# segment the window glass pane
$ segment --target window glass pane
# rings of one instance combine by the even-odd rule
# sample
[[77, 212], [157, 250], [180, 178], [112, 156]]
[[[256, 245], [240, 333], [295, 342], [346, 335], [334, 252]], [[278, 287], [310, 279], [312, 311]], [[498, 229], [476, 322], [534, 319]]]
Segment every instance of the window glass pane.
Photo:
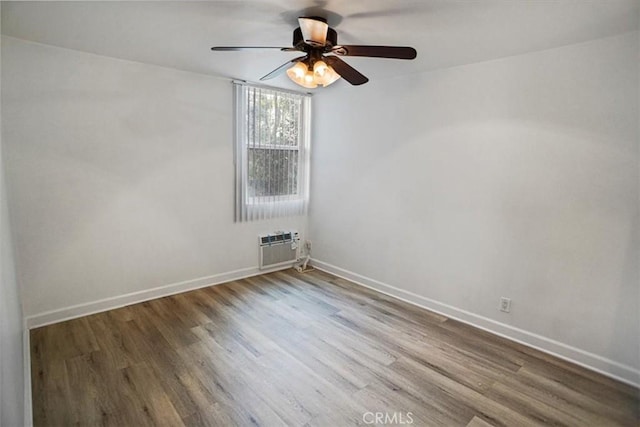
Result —
[[282, 149], [248, 148], [248, 197], [255, 197], [297, 195], [298, 193], [298, 150]]
[[298, 146], [298, 136], [301, 101], [300, 97], [266, 90], [255, 89], [249, 93], [247, 114], [248, 114], [247, 144], [251, 146], [258, 145], [275, 145]]

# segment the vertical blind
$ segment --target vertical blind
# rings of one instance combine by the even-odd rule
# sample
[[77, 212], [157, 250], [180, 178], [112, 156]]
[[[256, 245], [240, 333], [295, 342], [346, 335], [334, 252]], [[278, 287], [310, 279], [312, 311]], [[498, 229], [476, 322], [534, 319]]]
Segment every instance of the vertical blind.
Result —
[[306, 214], [309, 194], [310, 97], [306, 95], [234, 82], [235, 116], [235, 146], [236, 190], [235, 221], [247, 221]]

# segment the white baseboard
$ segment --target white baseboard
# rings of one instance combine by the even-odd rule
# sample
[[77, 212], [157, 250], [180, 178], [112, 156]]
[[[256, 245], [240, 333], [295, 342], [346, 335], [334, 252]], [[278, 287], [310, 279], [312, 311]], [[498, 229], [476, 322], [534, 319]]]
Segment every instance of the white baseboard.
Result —
[[257, 267], [246, 268], [199, 278], [131, 293], [75, 305], [24, 317], [27, 330], [109, 310], [188, 291], [254, 276], [288, 268], [292, 266], [282, 266], [277, 268], [261, 270]]
[[32, 397], [31, 378], [30, 336], [29, 330], [26, 327], [26, 322], [23, 322], [23, 359], [24, 367], [23, 365], [24, 397], [24, 414], [23, 425], [26, 427], [33, 427]]
[[312, 259], [311, 263], [314, 267], [355, 283], [401, 300], [473, 326], [568, 361], [630, 385], [640, 388], [640, 371], [634, 368], [609, 359], [537, 334], [502, 323], [428, 298], [381, 282], [316, 259]]

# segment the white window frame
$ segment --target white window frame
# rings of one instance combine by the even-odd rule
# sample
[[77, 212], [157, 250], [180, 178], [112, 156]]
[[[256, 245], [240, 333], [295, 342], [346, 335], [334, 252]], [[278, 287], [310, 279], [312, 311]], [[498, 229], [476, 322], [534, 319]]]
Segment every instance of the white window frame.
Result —
[[[311, 108], [310, 95], [296, 92], [238, 82], [234, 82], [234, 152], [235, 174], [235, 222], [269, 219], [277, 217], [306, 215], [308, 209], [309, 199], [310, 146]], [[300, 97], [300, 111], [297, 149], [289, 145], [260, 144], [259, 148], [279, 150], [285, 149], [298, 151], [297, 184], [297, 193], [288, 195], [250, 197], [248, 190], [248, 134], [249, 118], [248, 113], [249, 93], [254, 90], [260, 93], [279, 93], [288, 96]]]

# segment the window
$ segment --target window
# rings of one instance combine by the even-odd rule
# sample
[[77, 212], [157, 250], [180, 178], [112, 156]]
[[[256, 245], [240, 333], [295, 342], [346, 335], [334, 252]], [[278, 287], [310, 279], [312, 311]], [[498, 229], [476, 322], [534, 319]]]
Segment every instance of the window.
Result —
[[235, 124], [236, 210], [235, 215], [236, 221], [246, 221], [284, 216], [301, 215], [306, 213], [308, 202], [309, 168], [310, 112], [310, 99], [308, 95], [237, 83], [234, 83], [235, 99]]

